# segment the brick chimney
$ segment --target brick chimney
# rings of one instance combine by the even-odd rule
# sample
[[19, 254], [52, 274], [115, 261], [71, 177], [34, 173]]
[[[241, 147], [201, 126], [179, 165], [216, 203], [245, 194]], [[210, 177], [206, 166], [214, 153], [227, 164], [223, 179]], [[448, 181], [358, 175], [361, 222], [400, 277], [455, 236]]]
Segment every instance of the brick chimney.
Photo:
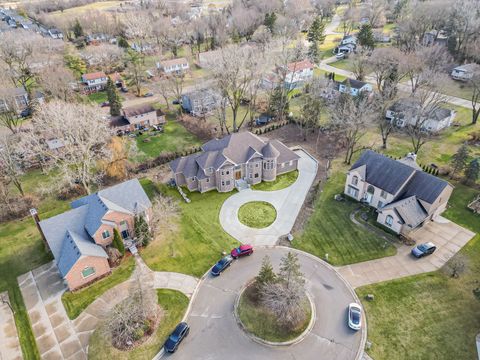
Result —
[[33, 219], [44, 243], [45, 249], [48, 251], [46, 252], [51, 252], [51, 250], [49, 246], [45, 236], [40, 226], [40, 221], [37, 210], [35, 208], [31, 208], [33, 209], [30, 209], [30, 213]]

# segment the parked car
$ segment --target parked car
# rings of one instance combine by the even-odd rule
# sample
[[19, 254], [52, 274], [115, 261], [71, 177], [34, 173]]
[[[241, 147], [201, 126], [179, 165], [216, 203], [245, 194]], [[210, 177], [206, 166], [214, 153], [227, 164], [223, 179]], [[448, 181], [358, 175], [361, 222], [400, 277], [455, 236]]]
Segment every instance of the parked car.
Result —
[[180, 103], [181, 102], [177, 99], [174, 99], [172, 102], [173, 105], [179, 105]]
[[127, 93], [129, 91], [128, 88], [124, 87], [121, 87], [120, 91], [124, 93]]
[[433, 243], [429, 242], [428, 243], [424, 243], [416, 246], [411, 250], [412, 255], [418, 258], [432, 254], [436, 249], [436, 247]]
[[342, 52], [339, 52], [335, 55], [336, 59], [345, 59], [346, 55], [346, 54]]
[[108, 101], [106, 102], [102, 102], [100, 106], [103, 108], [104, 107], [109, 107], [110, 105]]
[[27, 117], [31, 115], [32, 113], [31, 109], [27, 107], [28, 108], [26, 108], [20, 112], [20, 116], [23, 117]]
[[155, 95], [151, 92], [148, 92], [144, 94], [143, 97], [151, 97]]
[[182, 341], [188, 334], [190, 329], [187, 323], [185, 322], [180, 322], [175, 329], [170, 335], [166, 341], [164, 345], [164, 348], [166, 352], [173, 353], [176, 351], [179, 345]]
[[357, 331], [361, 329], [361, 316], [362, 318], [361, 310], [362, 312], [360, 305], [356, 303], [350, 303], [348, 307], [348, 326], [353, 330]]
[[261, 116], [255, 119], [255, 124], [258, 126], [262, 126], [268, 124], [272, 119], [272, 117], [268, 115], [261, 115]]
[[163, 132], [163, 126], [159, 125], [152, 125], [152, 128], [156, 131]]
[[211, 274], [214, 276], [219, 276], [224, 270], [230, 266], [233, 260], [233, 257], [229, 255], [228, 255], [224, 257], [215, 264], [211, 270]]
[[235, 259], [243, 256], [250, 255], [252, 254], [254, 250], [252, 245], [245, 244], [233, 249], [232, 248], [230, 255]]

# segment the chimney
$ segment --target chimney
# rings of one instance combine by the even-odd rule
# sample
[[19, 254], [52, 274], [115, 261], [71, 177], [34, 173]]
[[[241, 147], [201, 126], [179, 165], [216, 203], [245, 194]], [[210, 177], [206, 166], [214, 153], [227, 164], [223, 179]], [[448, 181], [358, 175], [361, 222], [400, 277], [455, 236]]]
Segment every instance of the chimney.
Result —
[[30, 211], [32, 218], [33, 218], [39, 232], [44, 243], [45, 249], [48, 251], [46, 252], [51, 252], [51, 250], [49, 247], [48, 243], [44, 234], [41, 228], [39, 223], [40, 221], [37, 210], [34, 208], [30, 209]]
[[418, 155], [412, 152], [411, 152], [407, 154], [407, 158], [412, 160], [416, 162], [417, 156]]

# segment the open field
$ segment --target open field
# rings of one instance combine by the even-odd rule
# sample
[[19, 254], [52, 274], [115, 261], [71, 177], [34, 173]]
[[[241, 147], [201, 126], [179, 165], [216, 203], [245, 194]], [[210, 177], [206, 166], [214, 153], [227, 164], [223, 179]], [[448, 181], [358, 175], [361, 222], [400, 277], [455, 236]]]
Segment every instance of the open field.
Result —
[[97, 2], [67, 9], [60, 11], [56, 11], [49, 14], [53, 18], [57, 17], [72, 16], [77, 16], [80, 14], [86, 13], [92, 11], [102, 11], [115, 10], [119, 8], [125, 2], [121, 1], [101, 1]]

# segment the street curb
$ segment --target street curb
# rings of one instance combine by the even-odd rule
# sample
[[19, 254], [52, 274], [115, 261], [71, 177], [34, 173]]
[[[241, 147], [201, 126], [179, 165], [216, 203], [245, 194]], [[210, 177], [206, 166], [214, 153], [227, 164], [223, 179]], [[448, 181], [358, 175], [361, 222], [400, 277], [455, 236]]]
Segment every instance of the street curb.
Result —
[[301, 342], [308, 336], [312, 329], [315, 323], [316, 319], [316, 309], [310, 294], [306, 292], [307, 297], [309, 301], [312, 312], [310, 320], [308, 325], [306, 329], [296, 338], [292, 340], [284, 342], [273, 342], [262, 339], [254, 335], [247, 330], [241, 321], [239, 317], [237, 312], [238, 306], [241, 296], [247, 287], [253, 283], [253, 279], [241, 288], [236, 298], [234, 305], [233, 314], [238, 326], [240, 327], [247, 337], [248, 336], [251, 340], [263, 345], [274, 346], [287, 346], [294, 345]]

